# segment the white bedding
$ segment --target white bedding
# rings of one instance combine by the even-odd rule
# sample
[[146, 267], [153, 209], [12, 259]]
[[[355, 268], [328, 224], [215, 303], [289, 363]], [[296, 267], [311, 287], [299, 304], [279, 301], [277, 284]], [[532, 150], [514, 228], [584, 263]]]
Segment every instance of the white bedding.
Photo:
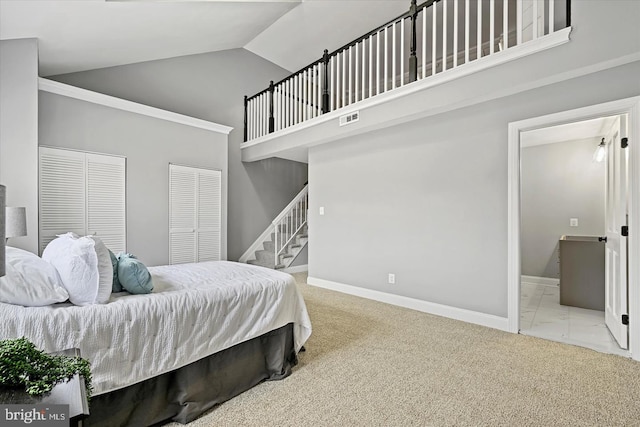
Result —
[[25, 336], [47, 352], [71, 348], [79, 348], [83, 357], [91, 362], [95, 395], [118, 389], [170, 371], [290, 323], [294, 323], [294, 344], [297, 352], [311, 334], [311, 325], [304, 302], [296, 287], [294, 279], [288, 274], [244, 264], [222, 261], [149, 268], [154, 281], [154, 292], [148, 295], [112, 294], [108, 303], [103, 305], [75, 306], [67, 303], [43, 307], [24, 307], [0, 303], [0, 339]]

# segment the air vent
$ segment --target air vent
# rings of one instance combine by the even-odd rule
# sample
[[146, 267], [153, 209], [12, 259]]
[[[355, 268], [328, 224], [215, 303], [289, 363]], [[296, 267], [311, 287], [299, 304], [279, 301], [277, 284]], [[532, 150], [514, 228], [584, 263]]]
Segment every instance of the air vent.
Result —
[[340, 117], [339, 120], [339, 125], [342, 126], [350, 124], [355, 122], [359, 120], [359, 111], [356, 111]]

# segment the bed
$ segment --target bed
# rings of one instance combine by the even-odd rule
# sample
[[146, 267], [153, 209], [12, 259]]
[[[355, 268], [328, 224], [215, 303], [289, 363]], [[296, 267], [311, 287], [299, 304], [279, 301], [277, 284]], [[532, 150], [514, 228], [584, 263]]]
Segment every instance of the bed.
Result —
[[220, 261], [169, 266], [149, 267], [155, 289], [149, 295], [131, 295], [125, 292], [112, 294], [106, 304], [76, 306], [69, 303], [60, 303], [42, 307], [29, 307], [0, 303], [0, 339], [25, 336], [47, 352], [78, 347], [83, 357], [89, 360], [92, 366], [94, 393], [87, 425], [151, 425], [173, 420], [184, 423], [191, 421], [208, 409], [248, 389], [261, 381], [286, 377], [297, 362], [297, 354], [311, 333], [311, 325], [305, 305], [292, 276], [288, 274], [251, 265]]

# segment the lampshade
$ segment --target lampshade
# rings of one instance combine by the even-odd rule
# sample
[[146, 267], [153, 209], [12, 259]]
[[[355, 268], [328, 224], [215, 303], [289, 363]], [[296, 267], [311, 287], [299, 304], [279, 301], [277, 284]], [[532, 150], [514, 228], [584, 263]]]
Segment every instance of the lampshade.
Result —
[[6, 207], [5, 237], [7, 238], [18, 237], [27, 235], [26, 216], [26, 211], [25, 207]]
[[5, 203], [6, 189], [4, 185], [0, 185], [0, 277], [5, 275]]

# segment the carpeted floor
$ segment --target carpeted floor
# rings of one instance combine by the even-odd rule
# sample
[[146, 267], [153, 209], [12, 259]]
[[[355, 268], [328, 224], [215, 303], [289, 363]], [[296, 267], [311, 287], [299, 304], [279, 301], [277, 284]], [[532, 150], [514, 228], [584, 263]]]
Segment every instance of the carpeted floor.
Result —
[[313, 325], [313, 333], [291, 376], [281, 381], [265, 382], [208, 412], [189, 426], [473, 426], [640, 426], [640, 363], [625, 358], [527, 336], [512, 334], [338, 293], [306, 285], [306, 273], [294, 275], [304, 296]]

